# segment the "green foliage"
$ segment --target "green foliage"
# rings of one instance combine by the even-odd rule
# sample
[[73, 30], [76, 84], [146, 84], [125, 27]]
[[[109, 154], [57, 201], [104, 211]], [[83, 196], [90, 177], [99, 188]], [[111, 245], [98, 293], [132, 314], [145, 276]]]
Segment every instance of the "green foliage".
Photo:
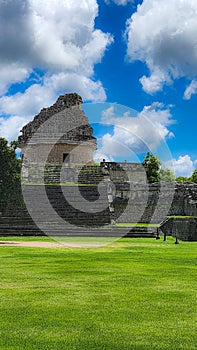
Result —
[[161, 162], [158, 156], [157, 155], [153, 155], [151, 152], [147, 152], [147, 155], [144, 157], [143, 164], [146, 170], [147, 178], [149, 183], [159, 182], [160, 180], [167, 181], [175, 181], [175, 176], [173, 172], [170, 169], [166, 168], [161, 168]]
[[66, 248], [52, 249], [5, 246], [1, 247], [1, 328], [0, 349], [5, 350], [75, 350], [170, 350], [196, 350], [196, 265], [197, 243], [181, 242], [177, 247], [172, 237], [168, 237], [167, 241], [151, 239], [123, 239], [116, 242], [111, 246], [88, 249], [76, 249]]
[[0, 211], [4, 211], [8, 205], [16, 201], [16, 198], [19, 198], [21, 186], [20, 185], [21, 161], [16, 158], [15, 150], [17, 147], [17, 142], [13, 141], [9, 146], [6, 139], [0, 137]]
[[192, 176], [191, 177], [191, 181], [197, 183], [197, 170], [196, 168], [193, 172]]
[[182, 176], [180, 176], [176, 178], [176, 181], [179, 182], [188, 182], [191, 180], [189, 178]]
[[18, 145], [18, 141], [14, 140], [15, 141], [11, 141], [10, 144], [10, 148], [14, 150], [15, 151], [17, 149]]
[[155, 157], [151, 152], [147, 152], [147, 155], [144, 157], [143, 164], [146, 170], [146, 171], [148, 182], [152, 183], [155, 182], [159, 182], [160, 178], [160, 168], [161, 162], [158, 156], [156, 155]]
[[175, 181], [175, 176], [174, 174], [170, 169], [166, 168], [161, 168], [160, 171], [160, 179], [164, 181]]
[[181, 176], [177, 177], [176, 180], [178, 182], [192, 182], [197, 183], [197, 170], [196, 168], [193, 172], [192, 176], [187, 178], [188, 177]]

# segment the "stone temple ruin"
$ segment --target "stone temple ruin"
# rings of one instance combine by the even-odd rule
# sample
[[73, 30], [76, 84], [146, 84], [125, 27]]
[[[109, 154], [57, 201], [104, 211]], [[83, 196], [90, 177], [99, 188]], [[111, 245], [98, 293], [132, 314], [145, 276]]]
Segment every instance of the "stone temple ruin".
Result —
[[[60, 235], [67, 234], [61, 225], [56, 222], [56, 216], [44, 214], [45, 203], [43, 199], [46, 191], [48, 200], [53, 208], [55, 213], [69, 224], [67, 229], [73, 234], [73, 227], [79, 227], [79, 232], [86, 235], [85, 227], [108, 227], [107, 234], [112, 235], [118, 230], [113, 223], [153, 223], [159, 225], [155, 227], [133, 227], [127, 231], [127, 237], [155, 237], [159, 231], [169, 235], [173, 235], [181, 239], [193, 241], [197, 240], [197, 184], [182, 184], [167, 182], [148, 184], [146, 178], [146, 171], [141, 163], [127, 163], [101, 162], [100, 166], [94, 166], [93, 161], [93, 154], [97, 144], [93, 131], [82, 109], [82, 99], [77, 93], [61, 95], [51, 107], [42, 109], [39, 114], [34, 117], [33, 121], [24, 126], [18, 139], [21, 150], [21, 155], [23, 162], [23, 195], [26, 194], [29, 201], [29, 207], [33, 206], [38, 219], [35, 224], [25, 205], [19, 205], [14, 208], [8, 208], [4, 214], [0, 216], [0, 234], [11, 234], [38, 235], [43, 234], [45, 226], [49, 227], [52, 235], [56, 232]], [[84, 198], [88, 203], [89, 210], [84, 211]], [[64, 198], [70, 198], [72, 204]], [[101, 207], [97, 207], [98, 198]], [[180, 216], [175, 219], [171, 216]], [[63, 183], [63, 188], [59, 185]]]
[[[21, 150], [21, 156], [23, 160], [26, 150], [27, 150], [26, 160], [29, 164], [34, 163], [39, 164], [44, 162], [53, 165], [61, 165], [63, 162], [69, 164], [92, 164], [93, 160], [93, 153], [96, 148], [96, 140], [93, 136], [93, 131], [88, 122], [88, 118], [84, 114], [81, 107], [82, 99], [79, 95], [75, 93], [61, 95], [51, 107], [42, 109], [39, 114], [35, 116], [33, 120], [26, 125], [21, 130], [22, 134], [18, 139]], [[45, 158], [47, 154], [47, 159]]]

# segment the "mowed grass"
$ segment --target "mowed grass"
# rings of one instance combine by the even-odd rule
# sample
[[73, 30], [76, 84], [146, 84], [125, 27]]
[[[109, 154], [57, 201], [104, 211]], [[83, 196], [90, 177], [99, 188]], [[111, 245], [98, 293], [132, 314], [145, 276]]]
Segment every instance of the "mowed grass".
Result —
[[115, 226], [118, 227], [159, 227], [159, 224], [153, 223], [116, 223]]
[[182, 242], [178, 245], [174, 244], [174, 238], [168, 238], [167, 242], [153, 239], [122, 239], [108, 246], [88, 249], [44, 248], [10, 247], [0, 246], [1, 261], [0, 306], [0, 349], [29, 350], [35, 349], [68, 350], [157, 350], [192, 350], [196, 349], [196, 264], [197, 243]]

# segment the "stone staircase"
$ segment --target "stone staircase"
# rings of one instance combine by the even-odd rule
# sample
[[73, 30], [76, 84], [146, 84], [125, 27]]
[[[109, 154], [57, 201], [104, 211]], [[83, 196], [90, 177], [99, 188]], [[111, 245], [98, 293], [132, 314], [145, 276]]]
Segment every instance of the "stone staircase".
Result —
[[99, 228], [102, 228], [100, 234], [105, 231], [102, 229], [110, 225], [111, 219], [108, 205], [107, 192], [105, 186], [101, 187], [98, 194], [97, 186], [63, 186], [63, 187], [51, 185], [46, 186], [38, 185], [25, 185], [23, 189], [24, 196], [28, 210], [25, 205], [20, 208], [10, 211], [8, 210], [5, 214], [0, 216], [0, 235], [39, 235], [43, 234], [54, 235], [90, 235], [92, 229], [93, 237]]
[[25, 179], [27, 183], [37, 184], [41, 183], [50, 184], [57, 184], [61, 183], [70, 182], [78, 184], [97, 184], [103, 180], [102, 169], [98, 166], [85, 166], [81, 167], [77, 166], [73, 167], [68, 167], [65, 165], [46, 164], [44, 168], [44, 180], [42, 176], [43, 172], [43, 168], [41, 165], [33, 163], [29, 165], [27, 178]]
[[[130, 228], [128, 227], [123, 229], [110, 225], [111, 221], [119, 222], [160, 223], [165, 216], [167, 211], [169, 192], [169, 185], [167, 185], [160, 197], [160, 185], [154, 183], [149, 187], [145, 184], [132, 183], [131, 188], [126, 178], [123, 179], [126, 173], [122, 171], [109, 175], [105, 175], [102, 171], [101, 167], [89, 166], [85, 166], [81, 168], [63, 168], [57, 165], [45, 165], [45, 171], [44, 178], [46, 185], [41, 184], [43, 180], [39, 177], [41, 172], [38, 165], [32, 164], [29, 170], [29, 178], [31, 185], [27, 182], [23, 189], [30, 214], [24, 205], [8, 211], [0, 216], [0, 234], [25, 235], [39, 235], [43, 234], [56, 235], [95, 235], [137, 237], [156, 237], [156, 227], [141, 227], [137, 226]], [[108, 185], [111, 177], [114, 177], [114, 184], [116, 196], [112, 204], [113, 208], [109, 207]], [[64, 186], [59, 186], [61, 182]], [[159, 197], [160, 201], [158, 206]]]
[[0, 221], [0, 235], [3, 236], [9, 235], [16, 236], [21, 236], [25, 235], [26, 236], [30, 236], [43, 235], [42, 231], [41, 231], [33, 221], [27, 212], [24, 211], [14, 217], [12, 216], [2, 216], [1, 214]]
[[157, 231], [157, 227], [144, 227], [136, 226], [129, 230], [129, 232], [123, 237], [132, 238], [155, 238], [156, 236]]

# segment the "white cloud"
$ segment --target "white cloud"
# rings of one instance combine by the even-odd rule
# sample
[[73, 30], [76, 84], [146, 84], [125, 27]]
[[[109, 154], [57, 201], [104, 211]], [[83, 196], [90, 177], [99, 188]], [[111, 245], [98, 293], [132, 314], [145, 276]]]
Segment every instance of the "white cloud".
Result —
[[192, 161], [189, 155], [185, 155], [183, 156], [179, 156], [178, 159], [172, 159], [172, 161], [171, 162], [167, 162], [163, 165], [168, 168], [169, 168], [173, 171], [174, 171], [177, 177], [180, 176], [190, 177], [192, 174], [195, 168], [194, 164], [196, 163]]
[[165, 108], [161, 103], [155, 102], [151, 106], [147, 106], [139, 113], [135, 117], [131, 117], [129, 111], [120, 116], [117, 113], [113, 105], [103, 111], [101, 123], [108, 125], [113, 125], [113, 134], [106, 133], [102, 139], [102, 144], [99, 150], [100, 153], [111, 155], [113, 157], [117, 156], [120, 157], [132, 157], [132, 159], [138, 154], [150, 150], [154, 152], [161, 142], [161, 141], [174, 136], [172, 132], [167, 127], [175, 122], [171, 118], [170, 108]]
[[16, 63], [15, 62], [11, 63], [6, 63], [0, 64], [0, 96], [4, 94], [6, 92], [10, 85], [14, 84], [15, 83], [24, 81], [28, 77], [31, 72], [31, 69], [20, 64], [21, 63]]
[[109, 156], [111, 155], [105, 154], [103, 153], [98, 150], [96, 152], [95, 150], [94, 157], [94, 161], [99, 163], [103, 161], [105, 159], [106, 162], [112, 162], [114, 161], [113, 157]]
[[98, 5], [96, 0], [66, 0], [18, 0], [16, 5], [16, 0], [10, 0], [7, 2], [0, 0], [0, 20], [0, 27], [1, 32], [0, 47], [0, 60], [2, 64], [5, 62], [13, 63], [19, 62], [25, 66], [39, 67], [52, 70], [62, 70], [75, 71], [82, 69], [92, 73], [92, 65], [100, 61], [107, 46], [111, 41], [110, 35], [106, 34], [99, 30], [94, 30], [94, 21], [98, 13]]
[[188, 87], [186, 89], [184, 93], [184, 99], [188, 100], [190, 99], [192, 95], [197, 93], [197, 80], [192, 80], [192, 81]]
[[68, 92], [72, 92], [77, 91], [81, 95], [84, 100], [88, 100], [97, 101], [105, 100], [106, 96], [102, 85], [100, 81], [95, 82], [88, 78], [82, 75], [65, 73], [61, 72], [44, 78], [41, 84], [34, 84], [29, 87], [24, 93], [18, 93], [14, 95], [0, 97], [0, 112], [7, 115], [13, 115], [17, 114], [23, 117], [28, 117], [30, 118], [38, 112], [41, 108], [46, 107], [52, 104], [55, 100], [57, 95], [62, 94]]
[[10, 141], [11, 141], [18, 138], [15, 136], [17, 136], [22, 128], [22, 127], [27, 121], [24, 117], [14, 116], [7, 119], [1, 118], [0, 119], [0, 137], [3, 137]]
[[[137, 10], [127, 22], [127, 37], [128, 43], [127, 52], [128, 56], [131, 61], [139, 60], [145, 62], [150, 72], [150, 76], [143, 76], [140, 80], [144, 90], [148, 93], [153, 93], [162, 90], [164, 84], [169, 84], [181, 77], [186, 77], [189, 79], [195, 79], [197, 70], [197, 47], [196, 43], [197, 31], [197, 23], [196, 19], [197, 9], [197, 0], [162, 0], [158, 1], [148, 0], [144, 0], [142, 5], [138, 5]], [[196, 93], [196, 86], [185, 92], [185, 98], [190, 98], [192, 93]]]
[[134, 2], [134, 0], [105, 0], [106, 5], [107, 4], [114, 3], [117, 5], [120, 5], [125, 6], [126, 5]]
[[[82, 95], [83, 100], [102, 101], [107, 98], [101, 81], [94, 80], [94, 66], [101, 61], [106, 49], [113, 41], [110, 35], [94, 28], [94, 22], [98, 12], [98, 5], [96, 0], [20, 0], [12, 0], [6, 1], [0, 0], [0, 112], [11, 117], [7, 119], [3, 129], [6, 135], [11, 133], [5, 130], [5, 125], [9, 128], [13, 117], [29, 119], [43, 107], [49, 105], [54, 102], [59, 94], [74, 91]], [[24, 92], [3, 96], [14, 83], [23, 83], [28, 80], [28, 89], [23, 85]], [[30, 81], [31, 73], [39, 70], [44, 71], [45, 75], [37, 81]]]
[[18, 93], [14, 95], [0, 97], [0, 109], [1, 113], [9, 115], [13, 115], [17, 114], [23, 117], [32, 117], [32, 115], [36, 114], [41, 108], [49, 106], [54, 100], [55, 96], [52, 89], [51, 90], [47, 87], [38, 84], [34, 84], [27, 89], [25, 93]]
[[45, 83], [53, 89], [57, 93], [61, 93], [65, 92], [76, 91], [81, 95], [84, 100], [99, 101], [103, 101], [106, 99], [106, 95], [103, 87], [101, 82], [99, 81], [94, 82], [93, 80], [81, 74], [71, 73], [64, 73], [62, 72], [58, 74], [55, 74], [46, 79]]
[[171, 83], [171, 81], [170, 77], [166, 74], [163, 73], [160, 69], [154, 68], [154, 71], [150, 77], [146, 77], [145, 75], [140, 78], [140, 81], [143, 87], [144, 91], [150, 94], [153, 94], [158, 91], [162, 90], [164, 83], [164, 82], [169, 83]]

